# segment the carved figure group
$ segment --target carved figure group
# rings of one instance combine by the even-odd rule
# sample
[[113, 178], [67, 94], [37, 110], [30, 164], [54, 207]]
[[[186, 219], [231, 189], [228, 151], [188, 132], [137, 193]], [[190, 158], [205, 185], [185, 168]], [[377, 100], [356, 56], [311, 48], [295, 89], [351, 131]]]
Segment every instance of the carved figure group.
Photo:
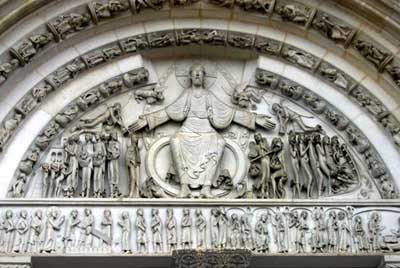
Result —
[[251, 164], [249, 170], [249, 175], [257, 180], [253, 186], [253, 189], [259, 198], [285, 198], [286, 194], [285, 187], [288, 178], [286, 166], [285, 162], [283, 142], [281, 138], [275, 137], [270, 146], [266, 137], [262, 137], [261, 133], [257, 133], [253, 136], [255, 141], [249, 144], [250, 151], [248, 156]]
[[290, 132], [288, 138], [290, 157], [290, 161], [293, 175], [291, 183], [293, 197], [300, 198], [302, 190], [306, 190], [306, 198], [320, 197], [324, 194], [329, 195], [344, 192], [359, 184], [359, 180], [356, 165], [349, 152], [345, 144], [340, 144], [339, 140], [337, 136], [330, 137], [317, 132], [309, 133], [300, 133]]
[[[177, 249], [191, 249], [194, 244], [203, 249], [211, 247], [215, 249], [245, 249], [262, 254], [277, 253], [342, 253], [351, 254], [385, 252], [399, 252], [400, 238], [398, 230], [387, 230], [382, 221], [382, 212], [376, 211], [353, 214], [353, 208], [320, 207], [308, 208], [274, 208], [247, 210], [239, 208], [211, 208], [208, 213], [210, 222], [206, 220], [204, 209], [181, 208], [182, 216], [179, 220], [175, 216], [176, 208], [165, 208], [165, 214], [160, 214], [158, 208], [147, 209], [137, 208], [135, 213], [125, 210], [115, 214], [109, 209], [104, 209], [102, 214], [94, 213], [91, 208], [74, 209], [65, 212], [56, 207], [50, 207], [45, 214], [39, 208], [29, 214], [25, 208], [18, 211], [10, 209], [4, 210], [0, 223], [0, 253], [10, 253], [23, 254], [27, 253], [44, 254], [59, 253], [70, 254], [86, 252], [97, 253], [121, 252], [121, 254], [170, 252]], [[117, 218], [116, 225], [121, 234], [115, 241], [113, 214]], [[147, 212], [152, 219], [149, 223], [145, 220]], [[150, 234], [152, 247], [150, 249], [148, 235]], [[137, 247], [133, 247], [133, 241], [137, 241]], [[163, 248], [166, 240], [167, 247]], [[400, 223], [397, 219], [396, 224]]]

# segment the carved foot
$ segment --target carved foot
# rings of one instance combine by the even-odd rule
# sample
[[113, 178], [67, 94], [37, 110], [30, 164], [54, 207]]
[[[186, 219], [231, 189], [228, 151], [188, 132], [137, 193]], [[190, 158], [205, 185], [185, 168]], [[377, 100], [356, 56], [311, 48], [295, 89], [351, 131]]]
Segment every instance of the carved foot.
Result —
[[188, 185], [186, 184], [182, 184], [181, 186], [181, 190], [179, 196], [181, 198], [190, 198], [191, 196], [191, 192]]
[[200, 196], [203, 198], [214, 198], [214, 197], [211, 193], [211, 186], [205, 186], [207, 185], [203, 186], [202, 191], [201, 189]]

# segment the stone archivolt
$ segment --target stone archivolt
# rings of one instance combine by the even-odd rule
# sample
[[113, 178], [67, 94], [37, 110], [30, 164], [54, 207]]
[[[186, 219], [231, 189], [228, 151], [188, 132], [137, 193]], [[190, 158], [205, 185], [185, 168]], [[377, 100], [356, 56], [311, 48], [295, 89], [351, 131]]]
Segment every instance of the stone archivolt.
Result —
[[[221, 266], [248, 267], [251, 255], [286, 254], [331, 255], [398, 254], [400, 247], [399, 211], [396, 201], [398, 190], [390, 171], [364, 133], [324, 97], [278, 74], [251, 66], [241, 69], [252, 74], [246, 85], [237, 84], [235, 67], [200, 61], [195, 64], [178, 66], [177, 61], [153, 84], [155, 69], [146, 61], [144, 67], [128, 71], [94, 87], [83, 93], [57, 113], [34, 140], [20, 163], [9, 188], [8, 196], [13, 198], [0, 203], [0, 255], [106, 255], [115, 254], [138, 255], [173, 255], [176, 267]], [[230, 51], [248, 52], [252, 55], [269, 55], [313, 74], [338, 89], [349, 100], [357, 104], [389, 134], [396, 146], [400, 146], [400, 127], [394, 113], [350, 74], [311, 53], [293, 45], [250, 33], [202, 28], [155, 31], [127, 37], [91, 50], [52, 72], [36, 85], [17, 103], [0, 127], [0, 149], [4, 148], [24, 121], [55, 91], [59, 91], [84, 72], [105, 64], [111, 64], [127, 55], [158, 52], [172, 47], [201, 46], [208, 48], [228, 47]], [[240, 0], [180, 1], [171, 0], [168, 5], [173, 8], [208, 5], [242, 12], [251, 17], [262, 19], [269, 18], [298, 26], [305, 30], [318, 32], [345, 50], [354, 50], [379, 72], [389, 74], [398, 86], [400, 77], [398, 59], [383, 46], [367, 37], [362, 31], [323, 11], [303, 3], [285, 0], [245, 1]], [[22, 40], [11, 47], [9, 60], [0, 66], [1, 86], [16, 69], [29, 64], [48, 48], [90, 28], [131, 12], [137, 17], [151, 10], [165, 10], [167, 3], [162, 0], [110, 0], [91, 2], [82, 10], [55, 17], [47, 23], [47, 30]], [[23, 262], [5, 267], [31, 267]], [[374, 202], [364, 201], [373, 197]]]
[[397, 120], [381, 102], [365, 88], [353, 80], [350, 75], [345, 73], [338, 68], [320, 59], [313, 55], [295, 47], [274, 40], [259, 36], [248, 35], [245, 39], [242, 34], [227, 31], [208, 29], [183, 29], [181, 30], [157, 32], [148, 34], [147, 38], [142, 35], [128, 37], [113, 44], [108, 45], [101, 49], [93, 51], [71, 61], [48, 76], [19, 101], [13, 111], [9, 113], [3, 121], [3, 126], [0, 130], [0, 150], [4, 148], [23, 121], [31, 112], [39, 107], [42, 101], [52, 92], [74, 79], [84, 71], [105, 63], [127, 54], [140, 52], [147, 49], [154, 49], [174, 45], [182, 46], [187, 45], [210, 45], [215, 46], [226, 45], [234, 48], [254, 50], [261, 54], [276, 56], [290, 63], [317, 74], [321, 79], [325, 80], [349, 96], [356, 103], [363, 107], [393, 138], [396, 145], [400, 143], [398, 135], [400, 131]]
[[[239, 1], [219, 1], [210, 3], [218, 6], [229, 7], [237, 6], [245, 11], [270, 14], [274, 11], [274, 16], [286, 21], [308, 28], [312, 27], [334, 41], [347, 47], [352, 43], [359, 53], [380, 71], [386, 70], [397, 84], [399, 75], [399, 68], [396, 64], [397, 60], [393, 60], [393, 55], [383, 49], [381, 45], [372, 42], [357, 38], [356, 31], [336, 18], [322, 11], [318, 11], [314, 8], [308, 7], [300, 3], [291, 3], [283, 1], [268, 1], [251, 4]], [[19, 42], [10, 50], [11, 54], [15, 58], [2, 65], [4, 81], [20, 64], [22, 66], [30, 62], [40, 50], [53, 41], [60, 41], [76, 33], [92, 26], [91, 19], [97, 24], [100, 20], [106, 20], [128, 11], [129, 5], [135, 14], [143, 8], [158, 9], [165, 5], [164, 1], [147, 2], [125, 1], [109, 1], [103, 3], [95, 2], [88, 4], [88, 12], [83, 14], [75, 13], [60, 16], [56, 19], [48, 23], [49, 32], [33, 35], [26, 40]], [[3, 122], [1, 144], [6, 143], [23, 118], [23, 113], [16, 115], [12, 111]], [[114, 47], [107, 51], [103, 50], [97, 55], [92, 55], [93, 63], [85, 61], [88, 66], [113, 59], [124, 52], [124, 48]], [[270, 44], [254, 44], [258, 51], [275, 53]], [[245, 40], [232, 39], [227, 42], [241, 48], [252, 47], [252, 44], [239, 44]], [[318, 66], [310, 66], [311, 63], [304, 62], [299, 66], [312, 70]], [[153, 43], [152, 47], [168, 46], [174, 43]], [[194, 4], [189, 0], [187, 3], [171, 4], [175, 7]], [[294, 59], [290, 59], [289, 54], [295, 53], [289, 50], [283, 53], [292, 63]], [[391, 127], [390, 133], [396, 132], [391, 124], [385, 124]], [[33, 103], [40, 101], [40, 99], [35, 99]], [[175, 38], [172, 33], [170, 38]], [[198, 39], [194, 34], [193, 38]], [[309, 57], [308, 61], [313, 60]]]

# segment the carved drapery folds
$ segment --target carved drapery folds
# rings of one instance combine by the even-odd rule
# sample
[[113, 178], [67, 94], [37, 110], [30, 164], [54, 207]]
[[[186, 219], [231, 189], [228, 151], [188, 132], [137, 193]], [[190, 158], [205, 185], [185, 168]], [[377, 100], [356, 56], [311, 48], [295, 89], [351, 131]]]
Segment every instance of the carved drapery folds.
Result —
[[[178, 264], [187, 265], [192, 263], [217, 261], [223, 263], [235, 263], [248, 266], [252, 254], [296, 254], [300, 253], [315, 254], [345, 254], [349, 255], [382, 253], [389, 254], [398, 252], [400, 248], [399, 219], [399, 211], [394, 208], [376, 208], [372, 210], [362, 207], [357, 208], [348, 206], [314, 207], [301, 205], [292, 207], [288, 206], [278, 207], [213, 207], [199, 208], [189, 207], [184, 209], [175, 207], [166, 208], [145, 208], [137, 207], [120, 209], [116, 207], [104, 208], [91, 208], [83, 206], [73, 207], [53, 207], [30, 209], [23, 207], [3, 210], [0, 243], [0, 254], [67, 254], [86, 253], [95, 254], [172, 254]], [[203, 216], [206, 239], [201, 247], [194, 246], [202, 239], [194, 224], [188, 225], [187, 222], [196, 223]], [[182, 213], [188, 215], [177, 219], [172, 226], [169, 216]], [[181, 241], [174, 248], [168, 247], [174, 241]], [[171, 236], [171, 230], [175, 236]]]
[[[170, 197], [287, 199], [285, 198], [324, 198], [359, 191], [357, 198], [367, 198], [369, 194], [363, 185], [374, 183], [383, 198], [397, 198], [397, 190], [390, 173], [366, 137], [342, 114], [325, 100], [305, 88], [279, 76], [259, 69], [255, 71], [256, 86], [241, 89], [235, 88], [235, 94], [228, 98], [235, 107], [217, 98], [205, 88], [189, 88], [174, 102], [155, 112], [139, 115], [138, 121], [129, 126], [123, 122], [121, 115], [126, 113], [119, 102], [110, 103], [95, 116], [83, 119], [78, 118], [113, 95], [123, 94], [126, 88], [135, 88], [132, 94], [137, 102], [160, 107], [164, 98], [162, 85], [142, 87], [148, 80], [149, 72], [145, 69], [138, 69], [106, 82], [83, 94], [56, 116], [42, 131], [20, 164], [9, 190], [9, 197], [24, 197], [28, 191], [26, 187], [28, 181], [39, 181], [41, 192], [31, 195], [45, 198], [54, 197], [122, 197], [163, 198]], [[248, 110], [259, 105], [262, 95], [268, 92], [276, 94], [305, 106], [312, 115], [279, 101], [270, 103], [271, 115], [258, 115]], [[397, 136], [397, 130], [390, 126], [390, 119], [372, 97], [359, 97], [363, 90], [359, 87], [352, 87], [350, 94], [363, 101], [366, 107], [379, 120], [387, 118], [383, 123]], [[185, 131], [176, 135], [157, 134], [162, 138], [149, 140], [149, 131], [156, 131], [157, 126], [166, 124], [170, 120], [180, 122], [186, 119], [189, 123], [183, 122]], [[211, 127], [205, 137], [198, 140], [187, 134], [192, 118], [210, 121]], [[230, 127], [235, 122], [243, 129], [264, 129], [270, 133], [267, 138], [257, 131], [252, 135], [230, 130], [221, 137], [214, 131]], [[192, 76], [196, 67], [200, 77], [203, 71], [207, 74], [202, 81], [216, 77], [219, 73], [210, 73], [202, 66], [193, 65], [186, 74], [188, 81], [195, 81]], [[171, 159], [164, 157], [163, 162], [170, 164], [166, 171], [156, 164], [164, 147], [170, 147]], [[193, 142], [215, 143], [215, 147], [200, 146], [194, 150], [186, 150], [184, 140], [189, 138]], [[191, 101], [194, 97], [207, 100], [207, 113], [192, 113], [191, 109], [204, 109]], [[236, 163], [222, 165], [221, 156], [225, 150], [234, 154]], [[336, 129], [333, 133], [320, 125], [324, 121]], [[230, 77], [228, 72], [220, 70], [223, 77]], [[360, 164], [357, 157], [362, 157], [366, 163]], [[323, 121], [309, 121], [315, 116]], [[40, 154], [45, 154], [44, 160], [38, 161]], [[192, 133], [199, 131], [196, 126]], [[230, 118], [223, 115], [231, 113]], [[365, 180], [365, 176], [372, 178]]]
[[[148, 70], [141, 68], [127, 73], [102, 84], [88, 92], [84, 93], [73, 102], [68, 105], [64, 110], [57, 114], [54, 118], [35, 140], [32, 148], [21, 162], [16, 177], [16, 181], [10, 188], [10, 194], [15, 197], [19, 197], [23, 196], [26, 190], [26, 185], [27, 179], [32, 173], [34, 166], [38, 167], [38, 158], [40, 154], [47, 150], [50, 143], [74, 120], [94, 106], [102, 102], [106, 99], [122, 92], [130, 88], [136, 88], [145, 85], [148, 80]], [[78, 175], [76, 169], [80, 158], [80, 164], [84, 165], [85, 160], [81, 158], [85, 148], [78, 148], [77, 135], [72, 135], [65, 143], [64, 152], [57, 151], [52, 151], [48, 162], [41, 163], [41, 167], [43, 174], [43, 190], [41, 197], [61, 196], [61, 181], [68, 181], [70, 185], [69, 189], [65, 189], [66, 196], [70, 196], [72, 190], [76, 187], [75, 185]], [[113, 105], [104, 113], [103, 118], [99, 118], [99, 123], [108, 122], [111, 127], [116, 126], [124, 127], [121, 122], [118, 105]], [[90, 128], [93, 122], [81, 121], [74, 127], [78, 132], [86, 128]], [[91, 138], [90, 142], [98, 143], [101, 148], [102, 141], [109, 140], [111, 136], [103, 137], [92, 137], [86, 136], [87, 139]], [[110, 151], [118, 150], [114, 145], [110, 145]], [[103, 191], [97, 193], [99, 196], [103, 194]], [[100, 155], [98, 161], [102, 161]], [[104, 157], [106, 152], [103, 149]], [[153, 90], [152, 86], [149, 90]]]
[[[4, 148], [20, 124], [49, 94], [69, 81], [76, 78], [83, 71], [104, 63], [128, 53], [140, 52], [145, 49], [177, 45], [201, 44], [205, 45], [222, 46], [226, 45], [243, 49], [255, 49], [260, 53], [279, 56], [291, 63], [316, 73], [336, 87], [355, 97], [355, 101], [373, 115], [377, 120], [392, 136], [397, 145], [397, 134], [386, 127], [383, 119], [390, 114], [379, 100], [360, 86], [355, 90], [356, 84], [354, 80], [342, 71], [312, 55], [296, 48], [277, 41], [258, 36], [239, 36], [238, 33], [219, 30], [205, 29], [176, 30], [176, 34], [167, 31], [152, 34], [148, 36], [142, 35], [124, 38], [117, 43], [89, 53], [68, 63], [48, 76], [19, 101], [14, 111], [10, 112], [7, 116], [0, 131], [0, 149]], [[161, 103], [163, 99], [156, 89], [154, 92], [137, 92], [136, 98], [138, 102], [145, 100], [148, 104]], [[246, 106], [242, 96], [236, 96], [237, 102], [240, 97], [242, 105]], [[397, 124], [396, 119], [391, 115], [391, 124]], [[396, 67], [391, 64], [386, 68], [394, 71]], [[252, 93], [248, 91], [247, 98], [252, 98]]]

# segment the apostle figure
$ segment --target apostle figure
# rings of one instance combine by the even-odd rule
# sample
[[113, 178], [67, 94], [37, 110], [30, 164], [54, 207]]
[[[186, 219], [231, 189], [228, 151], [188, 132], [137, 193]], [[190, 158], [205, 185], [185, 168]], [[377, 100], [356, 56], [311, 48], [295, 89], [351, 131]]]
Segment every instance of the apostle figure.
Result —
[[160, 218], [158, 209], [152, 209], [151, 212], [152, 216], [151, 221], [151, 228], [153, 236], [152, 235], [153, 243], [153, 249], [155, 253], [157, 253], [162, 252], [163, 248], [162, 228], [162, 223], [161, 218]]
[[57, 248], [56, 249], [57, 243], [57, 237], [60, 230], [65, 219], [65, 217], [63, 216], [58, 208], [51, 208], [48, 212], [45, 230], [45, 238], [43, 247], [41, 251], [43, 252], [50, 253], [55, 253]]
[[171, 104], [165, 108], [158, 111], [140, 116], [138, 120], [129, 127], [130, 132], [135, 132], [143, 129], [152, 130], [158, 126], [165, 123], [170, 120], [183, 122], [182, 127], [170, 138], [170, 145], [172, 156], [172, 160], [181, 185], [180, 197], [191, 197], [191, 188], [201, 188], [201, 196], [212, 199], [211, 188], [212, 181], [215, 176], [225, 148], [225, 139], [215, 130], [229, 127], [233, 122], [250, 129], [255, 130], [257, 124], [258, 125], [269, 130], [275, 128], [275, 123], [271, 122], [266, 115], [260, 115], [243, 110], [228, 106], [217, 98], [212, 92], [204, 88], [204, 80], [206, 73], [205, 68], [201, 65], [193, 65], [190, 69], [191, 88], [187, 89]]
[[168, 208], [167, 211], [167, 220], [166, 224], [167, 238], [167, 243], [168, 251], [172, 251], [177, 249], [177, 225], [176, 220], [174, 216], [173, 210], [172, 208]]
[[27, 252], [32, 253], [38, 253], [40, 249], [40, 247], [42, 240], [42, 235], [44, 227], [43, 222], [43, 213], [41, 209], [35, 211], [33, 218], [31, 219], [30, 226], [29, 237], [27, 242], [28, 246], [27, 248]]
[[192, 220], [191, 216], [190, 211], [188, 208], [184, 208], [186, 209], [183, 209], [183, 216], [181, 224], [181, 228], [182, 234], [181, 232], [182, 237], [181, 242], [183, 250], [184, 249], [190, 249], [192, 246]]
[[123, 211], [121, 215], [121, 218], [119, 222], [118, 220], [118, 224], [121, 228], [121, 249], [122, 253], [131, 253], [131, 244], [130, 246], [131, 238], [131, 226], [129, 217], [129, 213], [127, 211]]
[[195, 215], [196, 213], [196, 218], [195, 222], [196, 232], [197, 248], [202, 248], [206, 246], [206, 231], [207, 223], [205, 218], [202, 213], [201, 209], [196, 209]]
[[148, 240], [147, 238], [146, 231], [147, 227], [143, 209], [139, 208], [137, 211], [136, 223], [137, 235], [137, 247], [138, 253], [148, 252], [147, 251], [147, 244]]

